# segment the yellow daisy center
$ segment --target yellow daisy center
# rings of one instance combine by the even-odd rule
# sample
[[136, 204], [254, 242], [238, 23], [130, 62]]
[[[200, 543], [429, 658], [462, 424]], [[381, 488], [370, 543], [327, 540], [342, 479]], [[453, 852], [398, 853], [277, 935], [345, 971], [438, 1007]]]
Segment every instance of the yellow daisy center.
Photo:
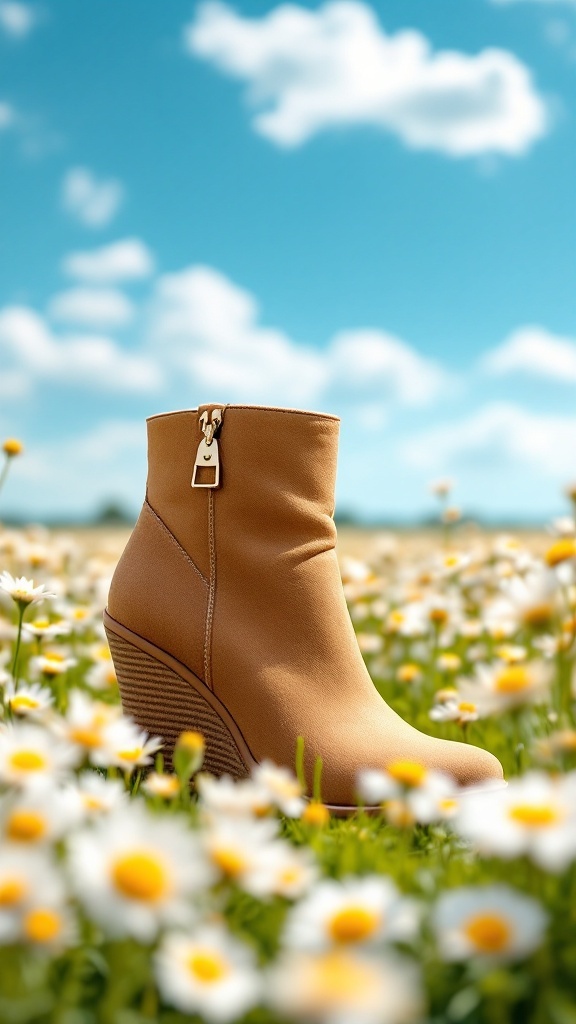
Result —
[[298, 882], [301, 876], [301, 869], [296, 866], [291, 866], [282, 870], [279, 877], [280, 883], [284, 885], [290, 885]]
[[12, 907], [18, 905], [25, 898], [28, 888], [26, 883], [22, 878], [16, 877], [6, 877], [0, 880], [0, 907]]
[[7, 438], [2, 445], [2, 449], [6, 456], [10, 457], [14, 457], [22, 453], [23, 449], [23, 444], [17, 438]]
[[412, 787], [417, 787], [423, 783], [427, 775], [427, 769], [420, 763], [407, 760], [399, 760], [388, 766], [387, 770], [394, 780], [405, 786]]
[[545, 556], [547, 564], [551, 567], [557, 566], [565, 561], [576, 557], [576, 539], [572, 537], [567, 537], [556, 540], [547, 551]]
[[165, 894], [167, 887], [167, 878], [165, 866], [155, 854], [144, 851], [133, 851], [120, 856], [112, 866], [112, 879], [117, 889], [128, 898], [152, 903], [157, 901]]
[[398, 828], [411, 828], [415, 823], [415, 817], [408, 804], [405, 800], [400, 800], [394, 799], [385, 802], [384, 807], [387, 821], [391, 824]]
[[509, 922], [498, 914], [486, 912], [474, 916], [467, 923], [464, 930], [467, 937], [476, 949], [483, 953], [498, 953], [504, 951], [509, 944], [511, 936], [511, 928]]
[[13, 752], [9, 759], [10, 765], [18, 771], [25, 772], [33, 772], [40, 771], [46, 767], [47, 763], [45, 757], [37, 751], [21, 749]]
[[439, 806], [442, 811], [447, 814], [450, 814], [454, 812], [458, 809], [458, 802], [456, 799], [447, 797], [440, 800], [439, 802]]
[[104, 801], [100, 798], [91, 794], [84, 794], [83, 799], [83, 803], [86, 810], [91, 811], [98, 812], [104, 809], [105, 805]]
[[229, 973], [230, 969], [227, 963], [219, 953], [211, 950], [198, 950], [190, 955], [187, 962], [188, 969], [195, 979], [207, 984], [212, 984], [221, 980]]
[[18, 694], [10, 699], [10, 705], [12, 709], [16, 711], [23, 710], [36, 710], [39, 706], [39, 701], [31, 696], [24, 694]]
[[44, 837], [46, 833], [46, 820], [38, 813], [34, 811], [23, 809], [13, 811], [8, 819], [6, 825], [6, 835], [10, 840], [24, 842], [34, 842]]
[[522, 619], [525, 625], [537, 628], [547, 626], [553, 618], [554, 610], [552, 603], [548, 602], [542, 602], [526, 607], [522, 613]]
[[212, 860], [222, 873], [231, 878], [236, 878], [242, 874], [246, 867], [246, 859], [243, 854], [239, 849], [231, 847], [219, 846], [212, 850]]
[[447, 621], [448, 617], [448, 613], [446, 609], [441, 607], [435, 607], [430, 609], [429, 614], [429, 618], [432, 623], [439, 625], [443, 624]]
[[319, 956], [310, 962], [305, 983], [310, 992], [313, 1005], [318, 1007], [337, 1006], [350, 1000], [357, 1002], [359, 994], [372, 987], [374, 982], [373, 971], [369, 966], [342, 952], [336, 951]]
[[70, 732], [70, 736], [71, 740], [79, 745], [89, 749], [94, 749], [99, 747], [102, 742], [102, 734], [100, 729], [95, 726], [81, 726], [73, 728]]
[[47, 676], [61, 674], [65, 668], [64, 662], [65, 662], [64, 656], [58, 653], [50, 652], [45, 655], [42, 664], [42, 672]]
[[400, 665], [397, 671], [397, 677], [400, 682], [412, 682], [419, 678], [421, 671], [419, 665], [412, 663], [407, 663]]
[[334, 941], [341, 943], [355, 943], [364, 941], [373, 935], [377, 928], [379, 923], [378, 915], [362, 906], [349, 906], [343, 908], [334, 915], [329, 922], [329, 934]]
[[46, 908], [39, 908], [31, 911], [24, 917], [23, 926], [23, 930], [26, 937], [33, 942], [41, 943], [45, 943], [53, 941], [59, 936], [62, 930], [62, 920], [59, 914], [54, 910]]
[[505, 694], [512, 694], [521, 692], [531, 686], [532, 680], [530, 673], [523, 665], [510, 665], [501, 671], [496, 675], [494, 685], [496, 691]]
[[301, 816], [301, 820], [310, 825], [317, 826], [323, 826], [329, 822], [330, 818], [330, 813], [327, 807], [319, 801], [312, 801], [305, 806]]
[[136, 763], [143, 753], [143, 748], [140, 746], [132, 749], [119, 751], [118, 752], [119, 759], [132, 763]]
[[392, 626], [399, 626], [403, 624], [405, 620], [405, 614], [400, 610], [396, 609], [391, 612], [389, 617], [389, 621]]
[[465, 701], [461, 701], [458, 705], [458, 711], [465, 713], [476, 713], [477, 707], [473, 702]]
[[558, 808], [550, 804], [543, 803], [539, 804], [516, 804], [509, 809], [509, 817], [519, 824], [531, 829], [538, 829], [550, 827], [557, 823], [560, 817], [560, 813]]

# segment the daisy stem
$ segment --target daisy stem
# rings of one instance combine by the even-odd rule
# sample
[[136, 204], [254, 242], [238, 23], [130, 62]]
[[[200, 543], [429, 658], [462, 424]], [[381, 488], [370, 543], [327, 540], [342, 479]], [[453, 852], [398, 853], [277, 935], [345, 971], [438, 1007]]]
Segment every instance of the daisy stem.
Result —
[[18, 612], [18, 619], [17, 632], [12, 665], [12, 673], [14, 684], [14, 690], [16, 691], [18, 687], [18, 666], [21, 642], [23, 619], [26, 606], [21, 602], [17, 602]]
[[10, 459], [7, 455], [5, 458], [4, 464], [0, 473], [0, 491], [1, 491], [7, 478], [9, 469]]
[[314, 801], [321, 802], [322, 798], [321, 793], [321, 779], [322, 775], [323, 761], [321, 757], [317, 757], [314, 766], [313, 789], [313, 797]]
[[295, 769], [297, 778], [303, 792], [305, 793], [307, 789], [304, 768], [304, 740], [303, 736], [297, 736], [296, 747]]
[[132, 784], [131, 795], [134, 796], [137, 794], [140, 784], [142, 777], [142, 769], [139, 767], [136, 773]]

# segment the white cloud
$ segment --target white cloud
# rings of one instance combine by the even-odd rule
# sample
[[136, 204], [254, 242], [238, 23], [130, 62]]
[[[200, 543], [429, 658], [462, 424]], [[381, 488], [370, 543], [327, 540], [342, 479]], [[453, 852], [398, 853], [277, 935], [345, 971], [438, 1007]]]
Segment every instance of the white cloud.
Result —
[[152, 336], [173, 361], [188, 373], [198, 389], [217, 390], [218, 394], [242, 400], [261, 401], [280, 400], [305, 403], [312, 400], [325, 380], [325, 369], [320, 354], [312, 349], [296, 345], [280, 330], [264, 327], [258, 323], [258, 309], [255, 299], [218, 272], [208, 267], [197, 266], [160, 278], [156, 290], [153, 315]]
[[15, 113], [13, 107], [5, 101], [0, 101], [0, 131], [10, 128], [15, 123]]
[[391, 402], [410, 405], [421, 404], [434, 399], [446, 386], [449, 377], [434, 363], [424, 358], [402, 340], [377, 330], [350, 331], [336, 335], [323, 351], [297, 343], [280, 330], [262, 324], [257, 302], [253, 296], [210, 267], [192, 266], [180, 272], [163, 276], [158, 281], [152, 306], [152, 343], [162, 351], [163, 357], [188, 374], [197, 394], [210, 389], [227, 401], [276, 402], [290, 404], [325, 403], [337, 406], [362, 401], [373, 411]]
[[331, 378], [338, 391], [349, 388], [356, 394], [369, 393], [392, 398], [405, 405], [421, 405], [433, 400], [445, 389], [449, 382], [448, 376], [438, 364], [426, 359], [403, 341], [383, 331], [363, 329], [343, 332], [335, 336], [327, 352], [327, 358]]
[[124, 281], [138, 280], [150, 276], [154, 270], [154, 259], [148, 247], [139, 238], [128, 238], [94, 250], [71, 253], [63, 259], [62, 270], [68, 275], [92, 284], [107, 284]]
[[54, 337], [39, 314], [25, 307], [7, 307], [0, 311], [0, 365], [1, 371], [27, 375], [30, 380], [49, 379], [61, 384], [73, 384], [97, 390], [142, 393], [158, 391], [162, 381], [160, 370], [154, 361], [145, 356], [123, 352], [110, 338], [95, 336]]
[[450, 471], [457, 460], [485, 457], [492, 461], [509, 460], [510, 464], [537, 469], [547, 476], [557, 478], [572, 478], [575, 469], [574, 452], [576, 448], [576, 416], [532, 413], [512, 403], [492, 403], [462, 419], [431, 428], [408, 439], [401, 447], [401, 453], [409, 465], [428, 471]]
[[527, 374], [542, 378], [549, 378], [568, 383], [576, 383], [576, 340], [555, 335], [540, 326], [526, 326], [516, 330], [497, 348], [487, 353], [481, 362], [482, 368], [489, 373], [497, 376], [520, 373]]
[[18, 400], [26, 396], [30, 389], [30, 382], [28, 376], [23, 372], [19, 370], [3, 370], [0, 374], [0, 398], [4, 401], [13, 401]]
[[36, 18], [33, 10], [28, 5], [12, 0], [4, 0], [0, 5], [0, 28], [8, 35], [16, 39], [23, 39], [30, 33], [36, 22]]
[[76, 287], [55, 295], [50, 302], [48, 310], [50, 318], [63, 322], [77, 324], [96, 329], [111, 329], [124, 327], [133, 320], [135, 313], [134, 305], [123, 293], [115, 289]]
[[410, 148], [435, 150], [454, 157], [501, 153], [520, 156], [547, 131], [548, 118], [545, 104], [534, 85], [530, 71], [512, 52], [490, 47], [473, 56], [453, 50], [435, 51], [425, 36], [412, 29], [386, 34], [372, 9], [358, 0], [333, 0], [312, 11], [285, 3], [260, 18], [247, 18], [217, 0], [201, 4], [193, 21], [185, 30], [185, 43], [189, 53], [212, 62], [219, 70], [247, 84], [247, 100], [255, 110], [253, 125], [256, 131], [279, 145], [288, 147], [302, 144], [321, 130], [366, 124], [394, 133]]
[[[12, 483], [22, 503], [37, 510], [40, 505], [43, 515], [58, 514], [68, 517], [92, 515], [106, 500], [119, 501], [129, 510], [136, 511], [139, 497], [143, 494], [146, 469], [146, 432], [144, 420], [104, 419], [94, 427], [81, 435], [71, 432], [56, 441], [27, 444], [26, 459], [18, 460]], [[65, 505], [62, 501], [62, 495], [66, 496]]]
[[124, 188], [117, 179], [97, 179], [88, 168], [78, 167], [69, 170], [65, 176], [62, 186], [62, 202], [65, 210], [87, 227], [96, 228], [104, 227], [112, 221], [118, 211], [124, 196]]

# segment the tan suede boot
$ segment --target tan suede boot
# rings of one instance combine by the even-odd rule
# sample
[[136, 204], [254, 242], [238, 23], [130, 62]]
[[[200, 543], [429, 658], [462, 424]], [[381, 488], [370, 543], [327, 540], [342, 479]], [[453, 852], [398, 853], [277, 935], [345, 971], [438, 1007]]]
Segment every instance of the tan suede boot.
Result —
[[304, 736], [308, 777], [317, 755], [323, 758], [322, 790], [325, 802], [343, 808], [354, 804], [357, 773], [363, 768], [381, 768], [406, 758], [451, 775], [460, 787], [483, 783], [503, 784], [501, 764], [490, 752], [468, 745], [429, 737], [404, 722], [378, 695], [361, 657], [344, 598], [335, 551], [334, 500], [339, 424], [335, 416], [284, 409], [210, 404], [195, 410], [158, 415], [148, 420], [149, 468], [146, 502], [113, 578], [105, 622], [125, 708], [147, 732], [165, 737], [168, 755], [179, 732], [196, 729], [206, 735], [206, 769], [242, 778], [254, 764], [268, 757], [280, 765], [294, 766], [297, 736]]

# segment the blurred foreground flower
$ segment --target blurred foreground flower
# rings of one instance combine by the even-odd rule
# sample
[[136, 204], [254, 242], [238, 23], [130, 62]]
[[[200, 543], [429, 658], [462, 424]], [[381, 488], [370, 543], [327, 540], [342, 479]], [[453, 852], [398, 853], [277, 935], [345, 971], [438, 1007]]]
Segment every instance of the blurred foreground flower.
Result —
[[444, 893], [439, 899], [434, 912], [433, 921], [440, 953], [447, 960], [462, 960], [478, 957], [495, 961], [510, 961], [524, 958], [534, 951], [542, 941], [547, 921], [546, 915], [539, 904], [534, 900], [505, 885], [463, 887]]

